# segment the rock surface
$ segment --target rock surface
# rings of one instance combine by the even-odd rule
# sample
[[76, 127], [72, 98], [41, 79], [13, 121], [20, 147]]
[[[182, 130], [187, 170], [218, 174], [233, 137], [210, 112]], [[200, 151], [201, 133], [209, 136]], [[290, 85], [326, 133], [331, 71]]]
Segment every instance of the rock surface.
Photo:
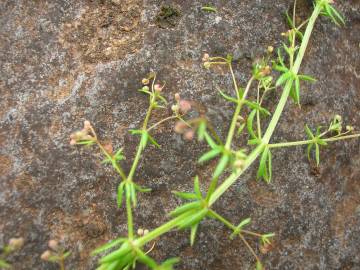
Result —
[[[215, 0], [211, 3], [219, 10], [215, 14], [200, 10], [207, 2], [196, 0], [78, 0], [16, 0], [0, 2], [0, 173], [0, 244], [6, 243], [11, 236], [23, 236], [26, 240], [25, 247], [11, 258], [15, 269], [57, 269], [39, 258], [50, 238], [61, 238], [72, 254], [67, 261], [67, 269], [95, 269], [96, 259], [89, 257], [89, 252], [106, 241], [126, 233], [125, 209], [117, 209], [115, 195], [119, 180], [109, 167], [101, 165], [98, 152], [69, 146], [69, 134], [80, 127], [85, 119], [90, 120], [103, 140], [125, 149], [127, 168], [133, 158], [138, 139], [129, 135], [128, 129], [139, 127], [146, 111], [148, 99], [137, 90], [144, 75], [151, 70], [156, 71], [160, 81], [166, 83], [165, 96], [172, 102], [174, 93], [179, 92], [182, 96], [205, 104], [218, 131], [226, 132], [232, 108], [218, 97], [216, 84], [230, 90], [231, 78], [221, 70], [206, 71], [201, 65], [201, 57], [205, 51], [213, 55], [232, 53], [237, 57], [236, 76], [243, 85], [249, 77], [251, 64], [258, 52], [270, 45], [277, 47], [282, 43], [280, 33], [288, 29], [282, 15], [291, 5], [287, 0]], [[270, 185], [255, 182], [255, 166], [217, 202], [216, 209], [235, 223], [249, 216], [253, 219], [252, 229], [263, 232], [275, 232], [277, 236], [273, 251], [262, 256], [266, 269], [360, 269], [360, 139], [332, 144], [321, 152], [322, 161], [320, 170], [315, 174], [306, 158], [304, 147], [274, 151], [274, 179]], [[304, 85], [302, 95], [302, 110], [289, 103], [273, 138], [274, 142], [304, 138], [303, 126], [306, 122], [311, 126], [327, 124], [335, 113], [342, 115], [347, 123], [360, 127], [360, 3], [356, 0], [336, 4], [346, 17], [346, 27], [339, 29], [323, 17], [316, 25], [302, 68], [302, 73], [314, 75], [318, 80], [314, 85]], [[167, 220], [166, 214], [180, 203], [169, 191], [174, 190], [191, 190], [193, 176], [199, 174], [204, 187], [214, 164], [199, 166], [195, 160], [207, 149], [205, 145], [184, 141], [172, 132], [172, 123], [167, 123], [153, 134], [161, 145], [161, 149], [150, 148], [146, 150], [136, 175], [137, 182], [154, 189], [151, 193], [141, 196], [135, 218], [137, 227], [153, 229]], [[240, 240], [229, 240], [229, 231], [217, 222], [204, 221], [196, 245], [189, 247], [188, 232], [171, 232], [160, 238], [152, 254], [159, 260], [178, 255], [183, 260], [176, 269], [253, 269], [254, 261]], [[311, 14], [311, 1], [299, 1], [299, 15]], [[278, 91], [268, 105], [272, 109], [278, 96]], [[164, 116], [157, 112], [152, 121]], [[256, 241], [249, 241], [256, 248]]]

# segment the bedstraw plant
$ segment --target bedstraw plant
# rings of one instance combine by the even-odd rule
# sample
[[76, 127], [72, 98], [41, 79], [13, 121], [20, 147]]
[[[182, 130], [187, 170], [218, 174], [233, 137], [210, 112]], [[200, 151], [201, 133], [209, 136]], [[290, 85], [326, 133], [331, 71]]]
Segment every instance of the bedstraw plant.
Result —
[[[168, 103], [162, 95], [164, 87], [156, 83], [156, 74], [152, 73], [142, 81], [144, 86], [139, 90], [149, 96], [149, 106], [142, 127], [136, 130], [129, 130], [132, 134], [140, 137], [136, 154], [129, 172], [122, 168], [121, 161], [125, 158], [122, 149], [114, 151], [111, 146], [102, 144], [98, 138], [92, 125], [86, 120], [82, 130], [71, 135], [71, 144], [97, 145], [104, 156], [103, 163], [110, 164], [119, 175], [121, 180], [118, 187], [117, 202], [120, 208], [125, 201], [127, 220], [127, 236], [113, 240], [95, 250], [92, 255], [105, 254], [100, 258], [98, 270], [131, 269], [138, 261], [152, 269], [170, 270], [179, 259], [169, 259], [160, 264], [150, 257], [150, 252], [154, 247], [155, 241], [162, 235], [174, 229], [188, 229], [190, 233], [190, 244], [193, 245], [200, 223], [207, 218], [214, 219], [225, 225], [230, 231], [230, 238], [239, 237], [256, 261], [256, 269], [264, 269], [257, 251], [248, 243], [248, 237], [256, 237], [260, 242], [260, 251], [264, 253], [270, 249], [273, 233], [258, 233], [247, 229], [251, 222], [250, 218], [239, 220], [236, 226], [211, 207], [253, 163], [259, 160], [257, 178], [270, 182], [272, 178], [272, 155], [277, 148], [294, 146], [307, 145], [307, 157], [315, 160], [318, 166], [320, 161], [320, 149], [331, 142], [345, 139], [358, 138], [360, 134], [353, 134], [353, 127], [349, 126], [343, 127], [342, 118], [337, 114], [327, 127], [319, 127], [315, 129], [305, 126], [306, 140], [274, 143], [270, 142], [288, 99], [291, 98], [295, 104], [300, 106], [301, 86], [302, 81], [315, 82], [314, 78], [299, 72], [315, 23], [320, 15], [328, 16], [336, 25], [344, 24], [344, 18], [334, 9], [332, 0], [315, 0], [312, 15], [298, 26], [295, 21], [296, 1], [295, 2], [292, 16], [285, 14], [291, 29], [283, 34], [286, 42], [276, 51], [277, 57], [272, 57], [275, 52], [273, 47], [268, 47], [265, 56], [254, 64], [249, 80], [244, 88], [239, 86], [233, 70], [233, 59], [231, 55], [224, 57], [204, 55], [203, 64], [205, 68], [210, 69], [214, 66], [223, 66], [228, 69], [233, 82], [234, 89], [231, 93], [218, 89], [220, 95], [235, 106], [234, 112], [226, 138], [222, 139], [215, 131], [206, 115], [199, 110], [197, 103], [181, 99], [179, 94], [174, 95], [176, 103], [171, 107], [174, 114], [150, 126], [152, 112], [165, 107]], [[184, 135], [184, 139], [192, 139], [196, 136], [199, 141], [205, 141], [210, 149], [198, 159], [201, 164], [217, 158], [217, 164], [214, 169], [206, 193], [201, 190], [199, 177], [195, 176], [193, 192], [173, 192], [186, 202], [169, 213], [171, 220], [156, 228], [146, 232], [134, 233], [133, 211], [136, 207], [138, 193], [151, 191], [137, 184], [134, 176], [145, 148], [151, 144], [159, 148], [158, 142], [151, 136], [151, 131], [168, 120], [176, 120], [175, 131]], [[263, 101], [267, 94], [275, 89], [283, 89], [280, 98], [272, 113], [264, 107]], [[235, 148], [234, 143], [241, 135], [247, 136], [247, 145], [240, 148]], [[192, 109], [198, 110], [200, 117], [188, 120], [186, 113]], [[275, 72], [280, 72], [277, 80], [274, 80]]]

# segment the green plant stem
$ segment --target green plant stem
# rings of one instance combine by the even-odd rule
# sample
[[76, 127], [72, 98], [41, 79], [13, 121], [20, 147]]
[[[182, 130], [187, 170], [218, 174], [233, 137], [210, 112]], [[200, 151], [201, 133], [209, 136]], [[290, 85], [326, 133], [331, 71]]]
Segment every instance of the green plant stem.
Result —
[[[225, 149], [229, 150], [231, 149], [231, 145], [234, 135], [236, 127], [236, 124], [238, 120], [238, 117], [240, 113], [245, 100], [246, 100], [247, 95], [251, 87], [252, 82], [254, 81], [254, 77], [251, 77], [247, 85], [242, 98], [240, 100], [238, 95], [239, 102], [238, 102], [232, 119], [227, 138], [225, 145]], [[235, 89], [236, 87], [236, 93], [237, 91], [238, 93], [237, 88], [238, 90], [234, 74], [231, 67], [231, 69], [230, 70], [233, 78], [234, 84]]]
[[[132, 181], [136, 169], [139, 161], [141, 157], [141, 155], [143, 151], [143, 148], [140, 143], [138, 146], [137, 152], [135, 157], [131, 168], [127, 178], [128, 181]], [[142, 130], [145, 131], [147, 130], [148, 121], [149, 121], [153, 108], [154, 108], [155, 96], [152, 96], [150, 103], [145, 119], [143, 123]]]
[[178, 118], [179, 117], [175, 115], [171, 115], [173, 116], [170, 116], [161, 120], [153, 125], [151, 127], [147, 128], [147, 132], [148, 132], [155, 128], [161, 124], [167, 121]]
[[[268, 145], [270, 149], [271, 148], [289, 147], [296, 146], [305, 145], [309, 144], [314, 143], [314, 140], [302, 140], [304, 141], [286, 142], [282, 143], [270, 144]], [[356, 138], [360, 137], [360, 134], [352, 134], [354, 135], [349, 135], [345, 136], [322, 139], [322, 141], [327, 142], [332, 142], [336, 141], [349, 139]]]
[[187, 212], [167, 222], [151, 231], [147, 234], [133, 241], [139, 246], [142, 246], [158, 237], [167, 232], [177, 227], [179, 223], [185, 219], [185, 218], [189, 217], [194, 214], [190, 212]]
[[59, 265], [60, 263], [60, 270], [65, 270], [64, 259], [62, 256], [60, 259]]
[[128, 231], [128, 237], [131, 241], [134, 237], [133, 220], [131, 204], [131, 200], [130, 191], [127, 190], [126, 193], [126, 203], [127, 219], [128, 227], [127, 225]]

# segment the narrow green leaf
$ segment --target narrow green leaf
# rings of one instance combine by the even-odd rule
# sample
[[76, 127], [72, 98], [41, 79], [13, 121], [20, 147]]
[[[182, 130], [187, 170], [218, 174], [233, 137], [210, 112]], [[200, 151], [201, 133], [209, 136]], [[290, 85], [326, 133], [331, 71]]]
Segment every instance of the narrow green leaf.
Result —
[[202, 198], [202, 194], [200, 189], [199, 178], [197, 175], [194, 178], [194, 190], [198, 198], [200, 199]]
[[197, 130], [198, 138], [199, 141], [203, 141], [205, 136], [206, 128], [206, 123], [205, 121], [201, 121], [199, 125]]
[[146, 132], [148, 134], [148, 138], [150, 142], [150, 143], [159, 148], [160, 148], [160, 146], [155, 140], [155, 139]]
[[216, 13], [217, 11], [218, 10], [214, 7], [210, 6], [205, 6], [201, 7], [201, 10], [209, 12], [213, 12]]
[[240, 103], [239, 102], [237, 99], [230, 96], [229, 96], [223, 92], [219, 89], [218, 90], [218, 91], [223, 98], [228, 101], [232, 102], [236, 104]]
[[315, 152], [316, 162], [317, 166], [319, 166], [320, 160], [320, 152], [319, 145], [317, 144], [315, 144]]
[[253, 138], [257, 139], [257, 137], [253, 129], [253, 124], [254, 118], [256, 115], [256, 110], [252, 110], [247, 119], [247, 129], [251, 138]]
[[206, 132], [205, 132], [204, 136], [206, 141], [208, 144], [212, 149], [217, 148], [218, 146], [213, 140], [210, 135]]
[[289, 79], [292, 77], [292, 73], [289, 71], [285, 73], [284, 73], [280, 76], [276, 82], [276, 87], [277, 87], [283, 84]]
[[314, 145], [313, 143], [312, 143], [308, 145], [307, 148], [307, 156], [309, 161], [311, 161], [311, 151]]
[[196, 224], [192, 226], [191, 226], [190, 241], [191, 246], [193, 246], [193, 244], [194, 244], [197, 231], [199, 223]]
[[200, 202], [198, 201], [194, 201], [196, 202], [191, 202], [180, 206], [178, 207], [174, 210], [169, 213], [170, 216], [178, 216], [183, 213], [193, 209], [201, 207], [200, 206]]
[[312, 83], [316, 82], [317, 80], [314, 78], [310, 76], [306, 75], [298, 75], [298, 78], [301, 80], [308, 81]]
[[219, 177], [226, 168], [228, 164], [230, 157], [229, 159], [229, 155], [225, 154], [224, 154], [221, 158], [214, 172], [213, 177], [214, 179]]
[[142, 187], [134, 183], [132, 184], [134, 185], [136, 190], [140, 192], [144, 192], [142, 193], [153, 191], [151, 190], [153, 189], [149, 188]]
[[124, 186], [125, 182], [124, 181], [120, 183], [118, 187], [117, 194], [117, 202], [118, 208], [121, 208], [123, 197], [124, 190]]
[[300, 81], [299, 77], [296, 77], [295, 82], [295, 90], [296, 100], [295, 100], [297, 104], [300, 104]]
[[132, 250], [127, 242], [124, 242], [120, 248], [121, 249], [115, 250], [117, 251], [112, 252], [104, 257], [100, 259], [100, 263], [109, 263], [122, 257], [127, 254]]
[[270, 150], [269, 148], [268, 157], [268, 181], [267, 180], [268, 184], [272, 179], [272, 155]]
[[133, 205], [133, 207], [136, 207], [137, 205], [137, 200], [136, 191], [135, 187], [133, 183], [129, 184], [130, 186], [131, 198]]
[[208, 211], [208, 209], [204, 208], [199, 211], [194, 212], [194, 214], [189, 217], [186, 218], [182, 221], [180, 223], [178, 227], [180, 228], [178, 229], [183, 229], [191, 226], [195, 224], [198, 224], [206, 215]]
[[126, 238], [120, 238], [118, 239], [109, 241], [109, 242], [103, 245], [91, 252], [91, 256], [94, 256], [107, 250], [114, 247], [119, 245], [125, 241], [126, 241]]
[[345, 21], [343, 16], [333, 7], [330, 4], [330, 9], [333, 15], [336, 19], [336, 21], [341, 22], [337, 24], [340, 25], [340, 23], [343, 25], [345, 25]]
[[305, 131], [308, 136], [309, 139], [314, 139], [314, 136], [310, 129], [306, 124], [305, 126]]
[[258, 111], [263, 114], [265, 114], [269, 116], [272, 114], [269, 111], [262, 107], [257, 103], [246, 100], [245, 99], [245, 103], [249, 108], [254, 109]]
[[203, 163], [204, 162], [212, 159], [219, 155], [222, 151], [223, 150], [219, 147], [218, 147], [216, 148], [215, 148], [207, 152], [200, 157], [198, 161], [199, 163]]
[[191, 200], [198, 199], [197, 195], [195, 193], [179, 192], [175, 192], [177, 191], [173, 192], [177, 197], [187, 200]]

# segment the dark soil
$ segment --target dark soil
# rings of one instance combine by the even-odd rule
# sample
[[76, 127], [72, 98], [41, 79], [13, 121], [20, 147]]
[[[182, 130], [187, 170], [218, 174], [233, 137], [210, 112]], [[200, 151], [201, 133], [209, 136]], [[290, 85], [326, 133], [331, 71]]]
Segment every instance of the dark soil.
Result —
[[[139, 138], [129, 135], [128, 129], [139, 127], [147, 109], [147, 97], [138, 92], [143, 77], [151, 70], [156, 71], [161, 82], [166, 83], [165, 95], [171, 102], [176, 92], [205, 106], [218, 131], [225, 134], [232, 112], [232, 107], [219, 98], [215, 86], [230, 90], [231, 78], [221, 69], [207, 71], [200, 65], [203, 52], [220, 55], [234, 54], [237, 79], [244, 85], [249, 77], [251, 64], [261, 51], [268, 46], [280, 47], [282, 38], [280, 34], [287, 29], [283, 14], [292, 4], [286, 0], [215, 0], [210, 3], [218, 9], [217, 13], [204, 12], [200, 8], [210, 2], [195, 0], [77, 0], [16, 0], [0, 2], [0, 245], [17, 235], [26, 239], [25, 247], [11, 258], [15, 269], [57, 269], [39, 259], [50, 238], [61, 238], [72, 254], [67, 261], [67, 269], [95, 269], [96, 259], [89, 257], [89, 252], [106, 241], [126, 233], [126, 218], [124, 210], [116, 207], [116, 190], [119, 180], [111, 168], [102, 165], [100, 155], [94, 150], [69, 146], [69, 135], [87, 119], [93, 123], [100, 137], [117, 148], [124, 147], [127, 159], [123, 165], [128, 168], [134, 155]], [[215, 209], [235, 223], [247, 217], [253, 220], [251, 229], [262, 232], [275, 232], [277, 237], [272, 251], [262, 256], [266, 269], [360, 269], [360, 140], [352, 140], [332, 144], [321, 152], [321, 168], [316, 170], [307, 160], [304, 148], [283, 149], [273, 153], [274, 180], [270, 185], [255, 181], [256, 165], [216, 203]], [[346, 17], [346, 26], [340, 29], [323, 17], [317, 22], [301, 71], [318, 79], [314, 85], [304, 84], [301, 109], [289, 103], [272, 141], [276, 142], [306, 138], [303, 129], [305, 122], [311, 126], [327, 124], [336, 113], [342, 115], [345, 122], [360, 128], [360, 1], [350, 0], [335, 4]], [[196, 162], [206, 145], [185, 141], [173, 132], [173, 123], [168, 123], [153, 133], [162, 148], [148, 147], [136, 175], [136, 182], [153, 189], [151, 193], [141, 196], [135, 217], [136, 226], [151, 229], [167, 221], [166, 214], [180, 203], [169, 191], [174, 190], [189, 191], [192, 187], [192, 177], [198, 173], [205, 188], [214, 163], [199, 166]], [[178, 255], [182, 260], [177, 269], [206, 270], [229, 269], [253, 269], [254, 261], [240, 240], [229, 240], [230, 232], [217, 222], [207, 220], [202, 223], [196, 244], [190, 248], [188, 232], [171, 232], [160, 238], [152, 254], [158, 261]], [[303, 18], [311, 13], [311, 4], [304, 0], [300, 4], [299, 17]], [[272, 109], [280, 93], [275, 93], [266, 103]], [[160, 120], [167, 112], [155, 114], [152, 121]], [[257, 242], [249, 240], [256, 249]]]

